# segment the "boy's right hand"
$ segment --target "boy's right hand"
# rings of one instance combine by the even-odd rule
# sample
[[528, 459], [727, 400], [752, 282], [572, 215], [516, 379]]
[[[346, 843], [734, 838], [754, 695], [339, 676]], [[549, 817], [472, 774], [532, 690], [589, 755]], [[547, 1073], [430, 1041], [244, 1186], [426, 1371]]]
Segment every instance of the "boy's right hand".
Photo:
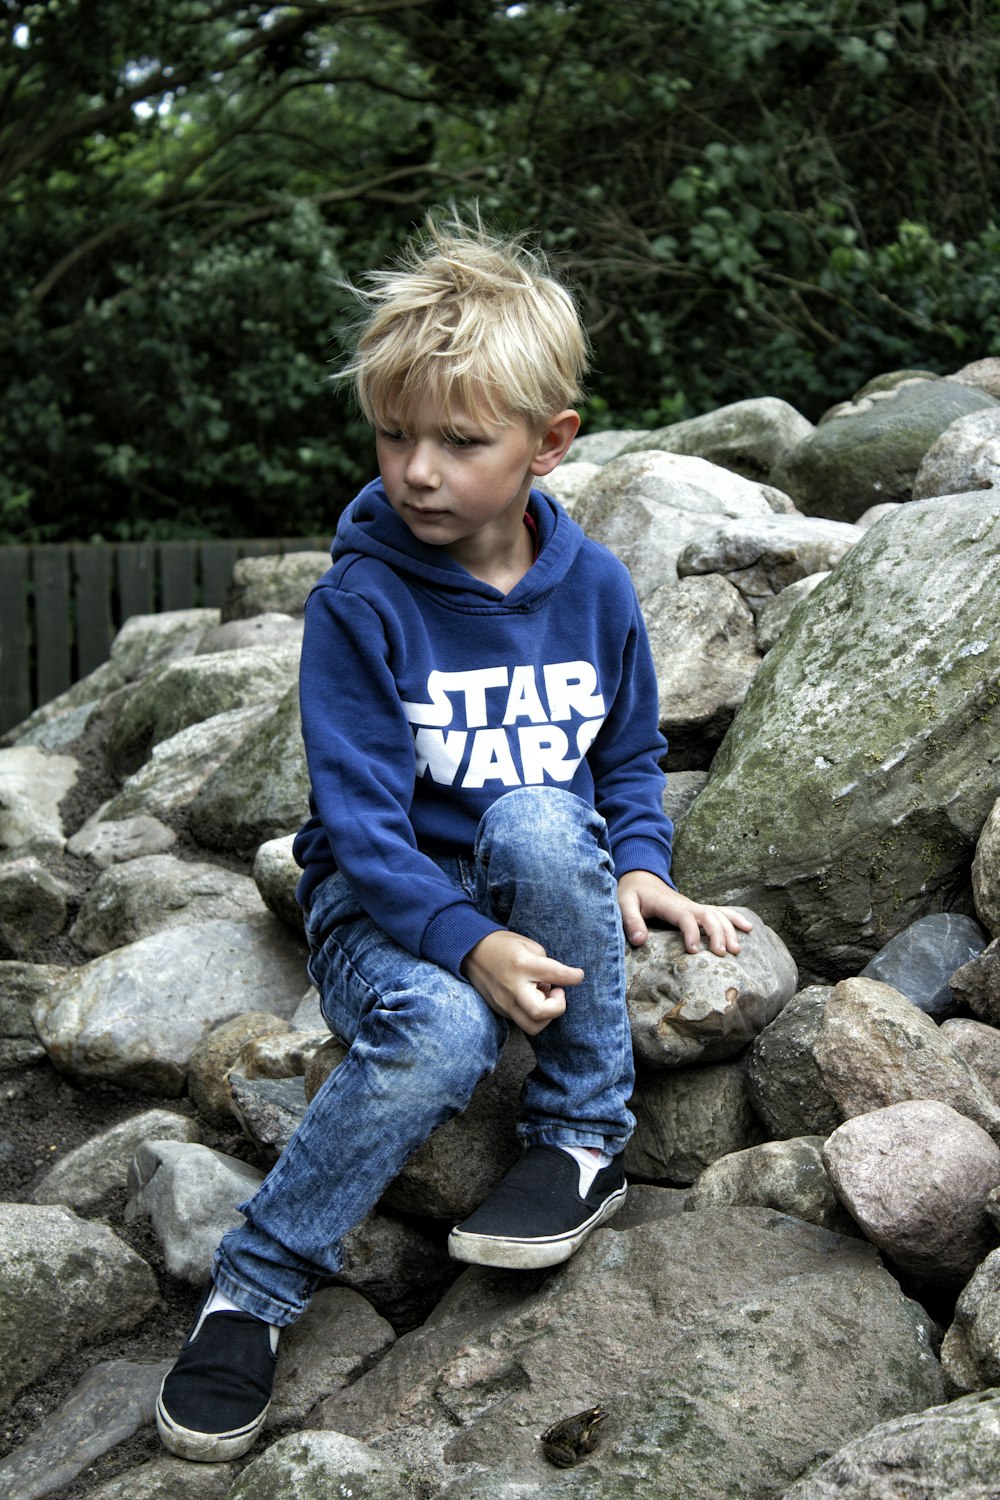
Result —
[[505, 930], [491, 932], [471, 949], [462, 964], [462, 973], [493, 1010], [510, 1021], [529, 1036], [536, 1035], [566, 1010], [565, 986], [578, 985], [584, 979], [584, 971], [550, 959], [540, 944], [519, 934]]

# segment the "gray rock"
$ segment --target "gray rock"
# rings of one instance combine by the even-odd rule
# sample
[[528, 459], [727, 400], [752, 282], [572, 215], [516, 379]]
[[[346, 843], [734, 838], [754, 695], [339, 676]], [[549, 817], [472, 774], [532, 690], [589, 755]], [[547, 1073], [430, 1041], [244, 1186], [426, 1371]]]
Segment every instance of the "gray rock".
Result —
[[70, 935], [85, 954], [96, 956], [162, 931], [211, 920], [242, 921], [262, 914], [267, 910], [252, 879], [212, 864], [181, 860], [167, 854], [150, 854], [106, 869], [85, 896]]
[[343, 1238], [343, 1266], [337, 1277], [338, 1283], [359, 1293], [396, 1327], [410, 1328], [421, 1322], [455, 1277], [458, 1268], [448, 1255], [444, 1233], [434, 1237], [407, 1221], [403, 1221], [376, 1208]]
[[822, 1024], [824, 1009], [834, 990], [829, 986], [810, 986], [798, 992], [778, 1016], [758, 1036], [751, 1047], [748, 1060], [748, 1089], [753, 1106], [772, 1138], [784, 1139], [812, 1135], [826, 1136], [841, 1123], [843, 1117], [816, 1060], [815, 1048]]
[[[683, 1495], [686, 1500], [718, 1500], [719, 1495], [774, 1496], [813, 1462], [873, 1423], [941, 1398], [941, 1374], [929, 1347], [927, 1319], [883, 1270], [873, 1249], [767, 1210], [731, 1208], [671, 1216], [624, 1231], [600, 1229], [557, 1274], [465, 1272], [423, 1327], [397, 1341], [378, 1367], [322, 1406], [312, 1420], [358, 1438], [445, 1487], [440, 1495], [588, 1496]], [[543, 1456], [537, 1436], [547, 1424], [599, 1402], [610, 1411], [598, 1449], [572, 1471], [556, 1472]]]
[[771, 481], [791, 495], [798, 507], [807, 513], [850, 522], [876, 502], [909, 500], [920, 464], [932, 444], [958, 417], [997, 405], [993, 398], [969, 387], [940, 380], [907, 379], [891, 389], [866, 388], [858, 397], [830, 412], [820, 425], [777, 464]]
[[62, 1207], [8, 1203], [0, 1216], [0, 1406], [7, 1406], [22, 1389], [58, 1365], [67, 1355], [82, 1345], [133, 1327], [159, 1299], [155, 1277], [146, 1263], [103, 1225], [88, 1223]]
[[941, 1033], [949, 1045], [963, 1058], [982, 1081], [996, 1103], [1000, 1104], [1000, 1031], [994, 1026], [967, 1018], [952, 1018], [944, 1021], [941, 1026]]
[[822, 1159], [823, 1138], [818, 1135], [765, 1143], [727, 1155], [707, 1167], [688, 1191], [685, 1207], [689, 1212], [726, 1205], [756, 1205], [773, 1209], [840, 1234], [857, 1233], [856, 1225], [839, 1203]]
[[43, 1058], [45, 1053], [35, 1031], [31, 1018], [34, 1007], [66, 973], [66, 969], [57, 965], [38, 965], [15, 960], [0, 961], [0, 1068], [19, 1067]]
[[330, 567], [329, 552], [307, 551], [274, 556], [244, 557], [236, 562], [231, 583], [221, 611], [222, 622], [247, 619], [256, 615], [279, 613], [294, 616], [302, 616], [306, 598], [313, 585]]
[[907, 503], [900, 501], [885, 501], [869, 507], [854, 523], [862, 530], [868, 530], [884, 517], [897, 511], [902, 504]]
[[954, 421], [935, 441], [924, 456], [914, 482], [913, 499], [920, 499], [984, 489], [1000, 485], [1000, 408], [973, 412]]
[[66, 848], [70, 854], [90, 860], [101, 869], [144, 856], [165, 853], [176, 844], [177, 834], [157, 819], [149, 816], [137, 816], [110, 822], [88, 821], [67, 843]]
[[681, 579], [694, 575], [721, 574], [733, 584], [754, 612], [788, 586], [819, 572], [829, 572], [864, 535], [860, 528], [809, 516], [771, 516], [716, 524], [685, 545], [676, 564]]
[[192, 832], [201, 846], [214, 851], [229, 852], [252, 858], [260, 843], [297, 831], [308, 815], [309, 781], [301, 735], [297, 686], [293, 686], [222, 764], [206, 778], [191, 802], [190, 815]]
[[60, 934], [67, 923], [69, 903], [76, 893], [68, 883], [55, 877], [34, 855], [0, 864], [0, 943], [17, 959], [27, 960], [50, 939]]
[[290, 1021], [293, 1030], [312, 1032], [319, 1030], [327, 1024], [322, 1014], [318, 992], [311, 985], [303, 996]]
[[979, 834], [972, 870], [972, 882], [977, 914], [993, 937], [1000, 937], [1000, 799], [993, 806]]
[[771, 509], [761, 487], [704, 460], [659, 452], [626, 454], [608, 463], [578, 502], [573, 515], [589, 536], [609, 547], [627, 565], [640, 598], [676, 578], [676, 561], [685, 543], [722, 517], [765, 516]]
[[587, 489], [592, 480], [601, 472], [600, 465], [593, 462], [562, 462], [553, 473], [546, 478], [545, 491], [555, 497], [564, 508], [572, 514], [578, 502]]
[[34, 1011], [34, 1023], [49, 1056], [58, 1068], [76, 1079], [106, 1079], [143, 1092], [178, 1095], [184, 1087], [191, 1056], [199, 1041], [216, 1025], [257, 1006], [292, 1012], [300, 998], [303, 953], [284, 927], [271, 915], [245, 922], [212, 921], [156, 934], [69, 971]]
[[991, 356], [968, 363], [956, 372], [946, 377], [947, 380], [973, 386], [1000, 400], [1000, 358]]
[[195, 1463], [165, 1456], [142, 1464], [88, 1490], [86, 1500], [225, 1500], [238, 1472], [238, 1465], [229, 1463], [215, 1464]]
[[992, 1250], [976, 1268], [957, 1300], [953, 1322], [946, 1333], [941, 1348], [941, 1360], [950, 1389], [954, 1392], [963, 1393], [1000, 1386], [1000, 1251]]
[[319, 1049], [330, 1040], [330, 1031], [324, 1024], [321, 1030], [308, 1032], [297, 1031], [289, 1027], [262, 1033], [245, 1041], [233, 1066], [245, 1080], [302, 1078], [303, 1082], [309, 1063]]
[[836, 1453], [811, 1474], [784, 1492], [783, 1500], [899, 1500], [903, 1494], [927, 1500], [992, 1500], [996, 1493], [996, 1446], [1000, 1428], [1000, 1394], [990, 1391], [879, 1424]]
[[335, 1432], [306, 1429], [280, 1439], [245, 1469], [229, 1493], [228, 1500], [329, 1500], [333, 1497], [348, 1496], [356, 1500], [397, 1500], [413, 1492], [406, 1480], [403, 1469], [354, 1439]]
[[214, 1123], [225, 1123], [233, 1120], [232, 1095], [226, 1076], [236, 1062], [245, 1044], [254, 1037], [290, 1029], [287, 1021], [269, 1011], [242, 1012], [216, 1027], [198, 1043], [191, 1055], [188, 1076], [188, 1091], [193, 1102], [201, 1114]]
[[976, 1124], [947, 1105], [930, 1099], [916, 1099], [858, 1116], [836, 1129], [823, 1146], [823, 1159], [838, 1196], [865, 1234], [902, 1269], [932, 1284], [962, 1284], [996, 1242], [996, 1231], [985, 1209], [986, 1197], [1000, 1182], [1000, 1147]]
[[200, 655], [218, 652], [240, 650], [256, 646], [291, 646], [300, 647], [303, 633], [303, 619], [279, 612], [256, 614], [248, 619], [234, 620], [215, 626], [204, 635], [199, 643], [196, 654]]
[[1000, 939], [995, 939], [981, 954], [957, 970], [951, 977], [950, 987], [957, 1000], [964, 1004], [983, 1020], [994, 1025], [1000, 1024]]
[[230, 1096], [230, 1108], [247, 1137], [254, 1142], [263, 1158], [270, 1161], [276, 1160], [301, 1122], [306, 1110], [305, 1082], [303, 1077], [276, 1079], [248, 1079], [234, 1065], [225, 1076]]
[[273, 1398], [266, 1425], [268, 1429], [307, 1425], [308, 1415], [319, 1402], [340, 1391], [371, 1366], [396, 1339], [391, 1325], [358, 1293], [346, 1287], [332, 1287], [316, 1291], [302, 1319], [282, 1331]]
[[708, 772], [695, 770], [693, 771], [672, 771], [667, 778], [663, 799], [664, 810], [675, 826], [684, 818], [708, 780]]
[[826, 1004], [813, 1051], [825, 1085], [845, 1120], [909, 1100], [939, 1101], [972, 1120], [994, 1137], [1000, 1137], [1000, 1112], [985, 1085], [935, 1022], [893, 989], [874, 980], [858, 978], [839, 982]]
[[302, 871], [293, 858], [292, 847], [295, 835], [289, 834], [262, 843], [255, 854], [252, 875], [260, 895], [266, 906], [294, 932], [302, 934], [303, 929], [303, 912], [295, 897], [295, 890]]
[[988, 492], [950, 499], [946, 506], [920, 501], [902, 507], [866, 535], [802, 607], [760, 669], [714, 763], [710, 780], [678, 834], [673, 869], [680, 889], [706, 900], [749, 906], [782, 935], [809, 981], [857, 973], [894, 934], [929, 912], [951, 908], [965, 886], [975, 842], [1000, 789], [995, 706], [1000, 675], [1000, 549], [1000, 498]]
[[198, 1140], [199, 1128], [197, 1122], [188, 1116], [162, 1109], [153, 1109], [131, 1117], [92, 1137], [60, 1159], [37, 1183], [31, 1196], [33, 1202], [41, 1204], [63, 1204], [81, 1213], [95, 1206], [111, 1190], [125, 1186], [130, 1164], [135, 1153], [145, 1141], [166, 1140], [189, 1143]]
[[636, 1057], [651, 1067], [670, 1067], [728, 1057], [745, 1048], [780, 1012], [796, 991], [796, 967], [780, 938], [751, 911], [742, 911], [753, 923], [752, 931], [740, 935], [740, 954], [713, 955], [704, 944], [695, 954], [686, 951], [682, 937], [674, 928], [652, 930], [645, 944], [629, 951], [626, 961], [626, 997]]
[[764, 655], [772, 648], [789, 622], [793, 611], [800, 601], [806, 598], [830, 575], [826, 572], [820, 572], [806, 577], [786, 586], [772, 598], [763, 602], [758, 609], [755, 619], [758, 650]]
[[760, 1143], [765, 1138], [751, 1105], [747, 1087], [745, 1058], [711, 1065], [679, 1069], [640, 1077], [630, 1105], [638, 1122], [625, 1151], [625, 1167], [630, 1177], [683, 1185], [693, 1183], [710, 1164], [730, 1154]]
[[299, 654], [298, 645], [249, 647], [238, 652], [223, 652], [170, 661], [149, 672], [122, 702], [112, 722], [106, 749], [110, 766], [118, 777], [128, 776], [145, 763], [153, 747], [194, 724], [215, 718], [220, 714], [263, 703], [273, 704], [280, 700], [297, 677]]
[[[119, 1359], [95, 1365], [53, 1414], [23, 1444], [0, 1462], [0, 1487], [6, 1500], [39, 1500], [68, 1485], [90, 1464], [152, 1421], [159, 1387], [171, 1363], [139, 1364]], [[128, 1500], [138, 1500], [137, 1492], [132, 1490]]]
[[660, 726], [668, 739], [670, 766], [706, 767], [743, 700], [761, 661], [752, 615], [736, 589], [722, 577], [687, 578], [660, 586], [645, 599], [644, 612], [659, 688]]
[[982, 952], [988, 941], [987, 934], [973, 918], [950, 912], [940, 912], [923, 917], [894, 937], [863, 970], [860, 977], [875, 979], [892, 987], [933, 1018], [940, 1020], [954, 1009], [955, 1002], [948, 981], [958, 968]]
[[643, 439], [648, 433], [639, 429], [615, 429], [580, 435], [574, 441], [564, 462], [572, 464], [583, 462], [601, 467]]
[[163, 1254], [165, 1267], [172, 1276], [199, 1286], [206, 1282], [219, 1241], [226, 1230], [244, 1222], [235, 1205], [254, 1195], [265, 1174], [246, 1163], [202, 1145], [174, 1140], [145, 1140], [137, 1148], [128, 1175], [127, 1223], [147, 1218]]
[[75, 783], [79, 769], [77, 759], [71, 755], [46, 754], [31, 745], [0, 749], [0, 856], [36, 855], [41, 858], [62, 850], [66, 841], [58, 805]]
[[813, 424], [786, 402], [772, 397], [759, 397], [733, 403], [696, 417], [655, 430], [634, 440], [627, 450], [631, 452], [652, 449], [700, 457], [754, 481], [769, 482], [777, 462], [814, 431]]

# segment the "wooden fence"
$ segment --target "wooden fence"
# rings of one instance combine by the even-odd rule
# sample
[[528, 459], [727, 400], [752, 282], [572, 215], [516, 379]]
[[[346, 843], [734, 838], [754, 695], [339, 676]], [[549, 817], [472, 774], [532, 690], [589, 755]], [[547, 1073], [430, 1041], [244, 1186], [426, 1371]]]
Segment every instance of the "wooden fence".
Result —
[[222, 605], [237, 558], [304, 550], [326, 550], [327, 540], [295, 539], [178, 541], [160, 543], [0, 546], [0, 734], [21, 722], [35, 707], [52, 699], [107, 659], [111, 641], [123, 622], [133, 614]]

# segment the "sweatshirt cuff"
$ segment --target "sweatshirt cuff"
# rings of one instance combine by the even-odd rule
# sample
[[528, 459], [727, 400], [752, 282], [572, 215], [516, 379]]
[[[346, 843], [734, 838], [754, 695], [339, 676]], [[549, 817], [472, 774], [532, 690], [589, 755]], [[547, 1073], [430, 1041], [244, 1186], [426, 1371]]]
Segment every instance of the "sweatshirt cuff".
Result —
[[435, 916], [425, 929], [421, 946], [421, 956], [452, 972], [456, 977], [463, 978], [460, 967], [468, 953], [482, 938], [495, 931], [504, 930], [501, 925], [482, 915], [469, 903], [462, 902], [449, 906]]
[[645, 870], [657, 876], [673, 889], [677, 889], [670, 874], [670, 850], [659, 841], [638, 837], [630, 837], [612, 847], [616, 879], [633, 870]]

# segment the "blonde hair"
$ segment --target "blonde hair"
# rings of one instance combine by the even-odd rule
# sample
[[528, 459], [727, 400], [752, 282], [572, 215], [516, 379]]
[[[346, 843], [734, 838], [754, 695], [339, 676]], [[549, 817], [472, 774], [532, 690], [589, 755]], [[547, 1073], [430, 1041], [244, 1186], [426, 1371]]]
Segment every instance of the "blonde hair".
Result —
[[469, 225], [453, 210], [441, 223], [428, 214], [423, 234], [414, 235], [393, 267], [368, 273], [366, 287], [353, 289], [367, 312], [356, 336], [353, 358], [338, 374], [353, 381], [363, 414], [375, 425], [405, 420], [415, 404], [430, 397], [446, 414], [457, 407], [502, 426], [519, 416], [540, 428], [551, 415], [580, 402], [588, 354], [588, 342], [573, 298], [554, 276], [543, 254], [516, 236], [500, 236], [485, 230], [477, 212]]

